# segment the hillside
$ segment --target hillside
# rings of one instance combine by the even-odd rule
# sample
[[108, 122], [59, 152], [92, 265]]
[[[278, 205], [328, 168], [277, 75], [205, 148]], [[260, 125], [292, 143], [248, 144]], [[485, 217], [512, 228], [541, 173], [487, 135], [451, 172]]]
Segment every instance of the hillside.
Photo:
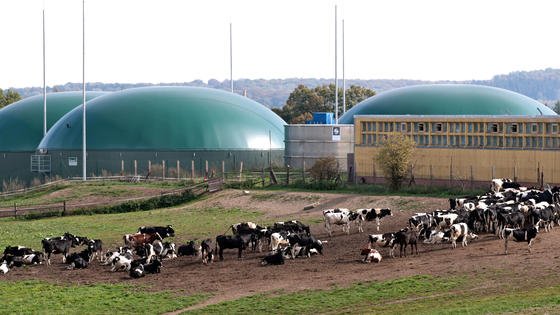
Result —
[[[497, 75], [489, 80], [449, 81], [424, 81], [403, 79], [399, 80], [376, 79], [366, 80], [350, 79], [346, 81], [346, 86], [357, 85], [373, 89], [380, 92], [411, 85], [437, 83], [460, 83], [484, 85], [498, 87], [514, 91], [549, 104], [560, 98], [560, 69], [550, 69], [514, 72], [503, 75]], [[235, 80], [235, 92], [241, 94], [246, 91], [248, 97], [271, 108], [283, 106], [289, 95], [298, 85], [302, 84], [311, 88], [332, 83], [334, 79], [291, 78], [289, 79], [274, 79], [270, 80], [260, 79], [245, 79]], [[226, 90], [230, 88], [229, 80], [220, 81], [212, 79], [207, 82], [199, 80], [177, 83], [161, 83], [157, 84], [143, 83], [130, 84], [93, 82], [87, 84], [87, 89], [95, 91], [116, 91], [130, 88], [155, 85], [190, 86], [206, 87]], [[48, 92], [57, 92], [81, 90], [82, 83], [67, 83], [47, 88]], [[23, 98], [42, 93], [42, 87], [14, 88]]]

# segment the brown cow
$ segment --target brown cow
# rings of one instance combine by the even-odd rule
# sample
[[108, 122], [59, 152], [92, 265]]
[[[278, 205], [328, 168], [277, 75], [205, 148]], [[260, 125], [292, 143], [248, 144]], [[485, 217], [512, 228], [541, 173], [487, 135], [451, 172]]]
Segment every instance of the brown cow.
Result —
[[130, 247], [133, 248], [146, 244], [150, 244], [156, 240], [162, 240], [162, 238], [159, 233], [155, 232], [157, 233], [145, 233], [127, 234], [123, 236], [123, 238], [125, 245]]

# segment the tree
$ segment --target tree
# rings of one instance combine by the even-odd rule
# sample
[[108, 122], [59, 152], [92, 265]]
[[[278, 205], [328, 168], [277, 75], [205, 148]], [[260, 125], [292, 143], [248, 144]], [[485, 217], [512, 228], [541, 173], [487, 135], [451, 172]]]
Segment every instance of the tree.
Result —
[[[290, 124], [303, 123], [307, 120], [310, 120], [313, 112], [334, 112], [335, 102], [335, 84], [316, 86], [313, 90], [303, 85], [299, 85], [290, 95], [284, 106], [280, 109], [271, 109], [277, 114]], [[346, 97], [346, 109], [348, 110], [358, 103], [365, 99], [375, 95], [375, 91], [366, 88], [353, 85], [347, 90]], [[342, 89], [339, 88], [338, 98], [339, 100], [339, 116], [341, 116], [343, 111], [342, 103], [343, 99]]]
[[19, 93], [12, 89], [10, 89], [5, 93], [1, 88], [0, 90], [0, 108], [4, 107], [8, 105], [18, 101], [22, 99]]
[[412, 139], [400, 133], [395, 133], [388, 136], [382, 143], [377, 156], [377, 161], [380, 165], [384, 173], [385, 177], [390, 183], [391, 189], [395, 190], [399, 190], [402, 185], [403, 180], [406, 178], [416, 144]]
[[336, 158], [331, 156], [331, 157], [319, 158], [309, 170], [311, 176], [314, 180], [320, 182], [325, 181], [336, 180], [339, 176], [339, 169], [337, 163]]
[[553, 110], [558, 114], [560, 114], [560, 100], [559, 100], [554, 103], [554, 107]]

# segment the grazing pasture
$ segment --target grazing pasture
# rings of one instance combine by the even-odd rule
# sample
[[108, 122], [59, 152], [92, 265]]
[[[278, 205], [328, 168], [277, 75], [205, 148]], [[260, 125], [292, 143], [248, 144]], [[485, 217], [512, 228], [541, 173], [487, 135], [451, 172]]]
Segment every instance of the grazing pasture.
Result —
[[[97, 313], [107, 313], [113, 304], [107, 296], [129, 296], [133, 292], [150, 292], [145, 301], [165, 308], [152, 309], [146, 313], [182, 312], [205, 313], [266, 313], [299, 314], [322, 313], [389, 314], [409, 312], [415, 314], [472, 313], [560, 313], [560, 276], [557, 271], [560, 254], [556, 249], [560, 234], [560, 229], [539, 233], [530, 254], [524, 244], [510, 243], [508, 256], [504, 255], [504, 242], [493, 234], [482, 233], [466, 247], [451, 248], [451, 244], [418, 244], [419, 254], [390, 259], [387, 248], [379, 248], [384, 260], [377, 264], [361, 262], [360, 249], [368, 245], [368, 234], [394, 232], [406, 226], [411, 214], [449, 208], [449, 201], [443, 198], [386, 196], [277, 191], [253, 191], [248, 194], [235, 190], [225, 190], [198, 201], [173, 208], [142, 212], [54, 218], [29, 221], [6, 219], [0, 220], [0, 248], [10, 245], [25, 245], [39, 250], [41, 238], [67, 232], [102, 239], [107, 249], [122, 244], [122, 235], [135, 232], [140, 226], [172, 224], [175, 231], [174, 241], [178, 246], [194, 239], [200, 240], [222, 234], [232, 234], [228, 229], [233, 223], [252, 221], [264, 226], [279, 221], [296, 219], [310, 225], [312, 235], [328, 242], [324, 245], [323, 254], [308, 258], [286, 259], [283, 265], [261, 266], [261, 260], [268, 252], [244, 251], [242, 259], [237, 259], [237, 250], [224, 250], [224, 261], [217, 260], [205, 266], [198, 257], [184, 256], [164, 261], [161, 273], [133, 280], [125, 273], [111, 273], [107, 267], [93, 262], [88, 269], [68, 270], [60, 261], [60, 256], [54, 257], [52, 266], [23, 266], [0, 276], [0, 298], [12, 309], [26, 310], [24, 299], [10, 298], [27, 291], [38, 292], [47, 286], [77, 308], [88, 307], [89, 299], [72, 300], [71, 288], [81, 296], [87, 296], [91, 288], [103, 287], [107, 295], [91, 294], [98, 305]], [[375, 222], [363, 222], [364, 233], [359, 233], [356, 225], [350, 224], [350, 235], [336, 228], [330, 238], [325, 230], [322, 210], [333, 208], [374, 208], [391, 208], [393, 216], [383, 218], [378, 233]], [[33, 301], [33, 310], [47, 309], [53, 304], [52, 300], [23, 295]], [[302, 210], [311, 202], [319, 204], [314, 209]], [[163, 306], [165, 298], [174, 302]]]

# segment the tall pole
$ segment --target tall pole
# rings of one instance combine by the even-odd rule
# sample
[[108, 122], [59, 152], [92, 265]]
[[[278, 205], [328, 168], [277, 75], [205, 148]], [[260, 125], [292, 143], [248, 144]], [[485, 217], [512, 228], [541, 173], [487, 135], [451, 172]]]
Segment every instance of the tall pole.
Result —
[[233, 70], [232, 51], [232, 24], [230, 21], [230, 80], [231, 90], [232, 94], [234, 90], [233, 83]]
[[345, 36], [344, 19], [342, 19], [342, 66], [343, 86], [343, 115], [346, 111], [346, 91], [345, 72]]
[[86, 154], [86, 97], [85, 69], [85, 0], [82, 0], [82, 19], [83, 23], [82, 27], [83, 31], [82, 46], [83, 53], [82, 68], [82, 72], [83, 76], [82, 81], [83, 81], [82, 85], [83, 107], [83, 146], [82, 151], [83, 181], [87, 181], [86, 170], [86, 165], [87, 161]]
[[335, 64], [334, 62], [335, 66], [334, 65], [335, 71], [335, 124], [338, 124], [338, 87], [337, 66], [337, 7], [335, 4]]
[[47, 112], [46, 91], [46, 60], [45, 53], [46, 55], [45, 42], [45, 12], [44, 7], [42, 12], [43, 22], [43, 74], [43, 136], [45, 136], [47, 132]]

